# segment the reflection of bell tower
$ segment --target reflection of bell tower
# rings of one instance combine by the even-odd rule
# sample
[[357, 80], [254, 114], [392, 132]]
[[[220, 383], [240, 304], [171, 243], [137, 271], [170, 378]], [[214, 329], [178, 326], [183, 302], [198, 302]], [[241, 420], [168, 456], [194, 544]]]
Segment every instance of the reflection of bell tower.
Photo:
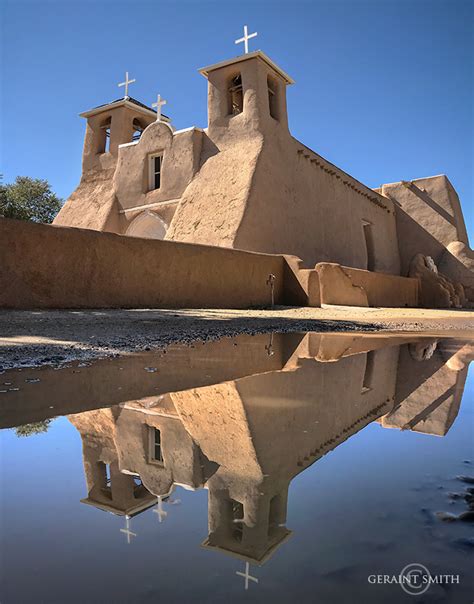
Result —
[[156, 498], [142, 485], [139, 477], [120, 472], [117, 460], [109, 464], [97, 459], [96, 450], [84, 445], [83, 453], [84, 457], [84, 464], [88, 496], [80, 501], [106, 511], [110, 511], [116, 514], [131, 516], [140, 512], [150, 507], [156, 503]]
[[156, 503], [156, 497], [145, 488], [138, 475], [120, 472], [114, 438], [116, 416], [112, 409], [85, 412], [68, 418], [80, 433], [83, 444], [83, 458], [84, 470], [88, 495], [81, 502], [112, 513], [120, 515], [132, 516], [150, 507]]
[[228, 490], [215, 488], [212, 479], [208, 482], [209, 494], [208, 508], [209, 530], [209, 536], [202, 545], [207, 548], [219, 550], [247, 561], [261, 565], [266, 562], [281, 544], [292, 534], [285, 526], [287, 509], [288, 484], [278, 493], [271, 495], [262, 492], [262, 484], [251, 488], [243, 502], [233, 499]]

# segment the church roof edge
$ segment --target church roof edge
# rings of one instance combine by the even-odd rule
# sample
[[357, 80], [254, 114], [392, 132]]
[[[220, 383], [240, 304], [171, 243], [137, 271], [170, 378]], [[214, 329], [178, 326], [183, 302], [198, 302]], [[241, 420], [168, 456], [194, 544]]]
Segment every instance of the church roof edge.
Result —
[[[128, 96], [129, 97], [117, 99], [109, 103], [103, 104], [84, 112], [80, 113], [80, 117], [88, 118], [89, 117], [107, 110], [108, 109], [113, 107], [126, 106], [133, 108], [148, 114], [156, 116], [156, 111], [143, 103], [132, 97]], [[162, 118], [166, 121], [170, 121], [169, 117], [162, 114]]]
[[259, 58], [262, 60], [285, 80], [286, 84], [290, 85], [295, 83], [295, 81], [275, 63], [261, 50], [258, 50], [245, 54], [205, 67], [201, 68], [198, 70], [200, 74], [207, 78], [210, 72], [220, 68], [254, 58]]

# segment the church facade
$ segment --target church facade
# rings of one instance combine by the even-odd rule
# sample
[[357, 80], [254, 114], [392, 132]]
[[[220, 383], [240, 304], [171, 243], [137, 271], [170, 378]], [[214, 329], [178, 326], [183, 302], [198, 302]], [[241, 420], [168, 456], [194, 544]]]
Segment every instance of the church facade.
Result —
[[421, 305], [432, 305], [433, 296], [437, 306], [470, 306], [474, 298], [474, 257], [469, 245], [459, 199], [446, 175], [384, 185], [374, 191], [293, 138], [288, 127], [286, 89], [294, 80], [259, 50], [199, 70], [208, 81], [208, 128], [193, 127], [176, 131], [165, 115], [158, 119], [155, 111], [129, 96], [80, 114], [87, 120], [81, 182], [55, 219], [55, 224], [135, 236], [233, 248], [257, 252], [294, 255], [302, 260], [301, 268], [313, 269], [317, 263], [332, 263], [382, 274], [418, 278], [423, 282]]

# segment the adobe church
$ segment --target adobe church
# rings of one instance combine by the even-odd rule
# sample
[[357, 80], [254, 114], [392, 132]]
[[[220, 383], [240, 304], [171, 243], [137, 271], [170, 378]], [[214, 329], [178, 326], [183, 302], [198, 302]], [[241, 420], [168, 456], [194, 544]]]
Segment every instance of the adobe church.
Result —
[[57, 216], [53, 224], [128, 235], [276, 254], [287, 254], [301, 259], [300, 268], [313, 269], [317, 263], [330, 263], [381, 274], [419, 278], [421, 283], [420, 306], [472, 306], [474, 299], [474, 256], [469, 244], [459, 199], [447, 177], [443, 175], [383, 185], [374, 191], [293, 138], [288, 127], [286, 88], [295, 81], [262, 51], [248, 52], [248, 34], [245, 28], [245, 54], [198, 70], [208, 81], [208, 128], [174, 129], [169, 118], [160, 113], [164, 103], [159, 96], [156, 111], [128, 95], [128, 87], [133, 81], [126, 76], [124, 97], [81, 114], [87, 121], [80, 183]]

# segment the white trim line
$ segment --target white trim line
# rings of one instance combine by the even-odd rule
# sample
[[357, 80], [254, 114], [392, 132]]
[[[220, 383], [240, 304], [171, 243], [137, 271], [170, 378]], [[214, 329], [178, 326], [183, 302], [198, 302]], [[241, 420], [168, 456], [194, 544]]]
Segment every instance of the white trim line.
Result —
[[[173, 136], [179, 134], [194, 130], [198, 131], [199, 132], [203, 132], [205, 131], [201, 128], [194, 126], [179, 130], [173, 130], [173, 129], [172, 125], [166, 122], [162, 122], [169, 126], [171, 128]], [[139, 138], [138, 140], [127, 143], [120, 144], [117, 148], [123, 148], [133, 146], [138, 144], [140, 140]]]
[[193, 487], [187, 484], [178, 482], [177, 482], [172, 483], [176, 486], [183, 488], [184, 490], [191, 491], [195, 491], [199, 489], [194, 487]]
[[120, 144], [118, 147], [118, 148], [122, 148], [132, 146], [137, 145], [139, 141], [139, 138], [138, 140], [127, 143]]
[[[447, 174], [439, 174], [435, 175], [406, 180], [405, 182], [412, 183], [422, 180], [428, 180], [441, 177], [447, 178]], [[397, 181], [395, 182], [385, 183], [380, 186], [382, 187], [384, 186], [397, 185], [402, 183], [402, 181]]]
[[[105, 112], [117, 107], [125, 106], [147, 115], [156, 117], [156, 113], [153, 109], [144, 107], [141, 106], [129, 101], [128, 99], [123, 99], [116, 102], [112, 102], [96, 108], [80, 113], [79, 116], [86, 118], [100, 113]], [[168, 116], [163, 115], [161, 120], [164, 124], [172, 121]]]
[[173, 199], [167, 200], [145, 204], [131, 208], [119, 210], [119, 214], [125, 214], [130, 213], [136, 211], [140, 211], [148, 208], [157, 207], [174, 202], [178, 203], [181, 198], [175, 198]]
[[[125, 403], [122, 408], [136, 411], [142, 413], [146, 415], [157, 416], [178, 420], [180, 419], [178, 415], [174, 415], [170, 413], [167, 413], [163, 411], [156, 411], [152, 408], [146, 408], [136, 407], [132, 405], [134, 404]], [[149, 426], [150, 428], [154, 428], [156, 426]]]
[[201, 128], [194, 126], [192, 126], [190, 127], [174, 131], [173, 135], [174, 134], [175, 135], [183, 133], [194, 130], [201, 132], [205, 131]]

